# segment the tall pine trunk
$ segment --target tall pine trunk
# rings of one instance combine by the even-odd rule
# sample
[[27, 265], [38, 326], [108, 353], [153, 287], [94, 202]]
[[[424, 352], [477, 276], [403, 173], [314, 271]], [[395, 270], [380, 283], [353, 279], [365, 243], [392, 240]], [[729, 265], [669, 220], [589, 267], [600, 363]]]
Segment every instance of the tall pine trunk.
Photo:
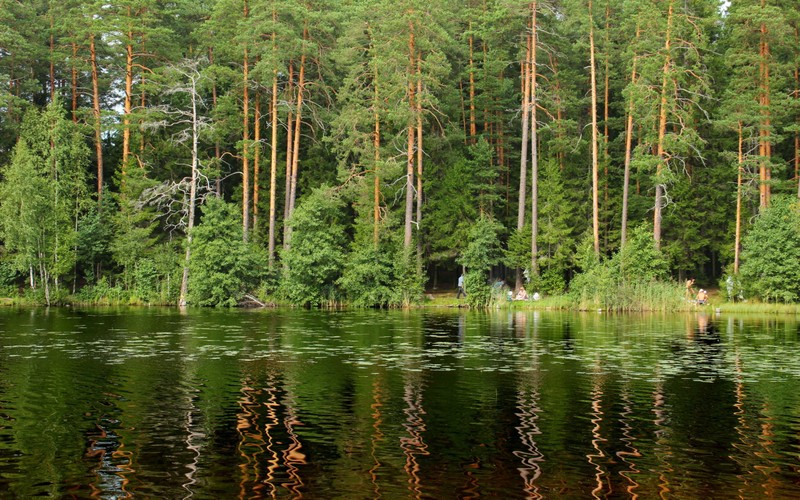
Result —
[[[633, 97], [629, 98], [628, 109], [626, 121], [624, 164], [623, 195], [621, 221], [621, 247], [624, 247], [627, 237], [628, 209], [629, 198], [630, 168], [632, 152], [634, 101]], [[638, 56], [634, 53], [632, 62], [631, 81], [631, 85], [635, 85], [637, 76], [636, 72], [637, 60]], [[640, 27], [637, 23], [635, 39], [635, 43], [638, 43], [640, 35]]]
[[470, 32], [469, 37], [469, 144], [475, 144], [477, 132], [476, 123], [475, 90], [475, 80], [474, 75], [475, 71], [474, 64], [474, 35], [472, 32], [472, 21], [469, 21], [469, 28]]
[[71, 69], [71, 111], [72, 121], [77, 124], [78, 121], [77, 113], [78, 103], [78, 70], [77, 66], [78, 50], [78, 46], [76, 42], [71, 42], [72, 52], [72, 60], [70, 61]]
[[[123, 184], [127, 173], [128, 161], [131, 147], [130, 146], [130, 117], [132, 109], [133, 65], [133, 33], [130, 26], [127, 31], [127, 42], [125, 46], [126, 59], [125, 66], [125, 88], [123, 118], [123, 139], [121, 175]], [[131, 10], [128, 6], [128, 18], [131, 18]]]
[[[278, 108], [277, 103], [278, 81], [278, 72], [276, 68], [273, 73], [272, 92], [270, 105], [271, 119], [271, 146], [270, 169], [270, 182], [269, 191], [270, 195], [269, 216], [268, 239], [268, 256], [269, 270], [273, 269], [275, 256], [275, 241], [276, 207], [277, 169], [277, 158], [278, 136], [277, 132], [278, 124]], [[274, 31], [272, 35], [273, 41], [273, 54], [276, 50]], [[277, 15], [273, 10], [273, 20]]]
[[742, 123], [738, 122], [738, 161], [736, 211], [735, 232], [734, 265], [734, 274], [738, 274], [740, 257], [741, 225], [742, 188], [742, 181], [744, 165], [743, 162], [743, 144]]
[[192, 146], [190, 199], [189, 199], [186, 248], [179, 300], [179, 305], [183, 307], [187, 304], [188, 285], [189, 273], [189, 264], [191, 257], [196, 200], [197, 198], [197, 184], [199, 172], [199, 136], [197, 102], [198, 94], [198, 90], [196, 86], [197, 80], [193, 74], [191, 80], [192, 131]]
[[101, 202], [103, 191], [103, 160], [102, 141], [101, 120], [100, 103], [97, 58], [95, 39], [95, 33], [89, 34], [89, 42], [92, 83], [93, 111], [94, 123], [94, 136], [97, 161], [97, 192], [98, 202]]
[[[250, 229], [250, 209], [249, 144], [250, 139], [249, 126], [249, 59], [247, 45], [243, 50], [243, 133], [242, 137], [243, 143], [242, 170], [242, 206], [243, 228], [243, 240], [248, 242]], [[248, 14], [248, 4], [245, 0], [245, 19]]]
[[290, 61], [287, 88], [287, 92], [289, 108], [287, 115], [287, 133], [286, 154], [285, 177], [284, 216], [283, 239], [283, 248], [287, 249], [289, 245], [289, 233], [290, 229], [288, 223], [290, 215], [291, 179], [293, 155], [292, 151], [294, 140], [293, 136], [294, 132], [293, 128], [294, 124], [292, 108], [292, 100], [294, 96], [294, 63]]
[[588, 1], [589, 28], [590, 54], [591, 116], [592, 126], [592, 199], [593, 241], [595, 254], [599, 255], [600, 251], [599, 240], [599, 215], [598, 192], [598, 147], [597, 100], [596, 69], [595, 60], [594, 28], [593, 23], [592, 0]]
[[418, 257], [421, 265], [422, 249], [422, 219], [423, 185], [422, 180], [423, 170], [423, 140], [422, 117], [422, 86], [421, 63], [421, 54], [418, 54], [417, 61], [417, 82], [416, 105], [416, 136], [417, 141], [416, 146], [416, 160], [417, 164], [416, 179], [417, 190], [416, 197], [416, 220], [418, 237], [417, 240], [417, 247]]
[[666, 167], [665, 141], [667, 120], [667, 87], [669, 80], [669, 71], [671, 63], [671, 54], [673, 11], [674, 0], [670, 0], [668, 7], [668, 12], [664, 51], [665, 51], [665, 58], [663, 68], [659, 110], [657, 153], [658, 161], [656, 177], [654, 213], [653, 234], [656, 246], [660, 247], [662, 228], [661, 229], [664, 189], [661, 178], [663, 171]]
[[253, 187], [252, 210], [252, 230], [253, 234], [257, 239], [258, 231], [258, 218], [259, 186], [260, 165], [261, 153], [261, 112], [260, 93], [256, 92], [254, 103], [254, 146], [253, 169], [253, 177], [252, 181]]
[[532, 198], [531, 219], [532, 224], [531, 243], [531, 262], [530, 277], [539, 275], [538, 266], [538, 151], [537, 92], [537, 57], [538, 35], [537, 15], [538, 5], [537, 1], [532, 1], [531, 6], [531, 30], [530, 75], [530, 123], [531, 131], [530, 135], [531, 163], [531, 194]]
[[409, 58], [407, 80], [408, 78], [408, 112], [409, 114], [407, 126], [406, 177], [406, 189], [404, 235], [404, 250], [410, 250], [412, 242], [412, 227], [414, 210], [414, 149], [415, 133], [414, 129], [415, 121], [414, 117], [415, 103], [414, 105], [416, 87], [414, 83], [415, 67], [415, 55], [416, 53], [414, 27], [413, 22], [409, 22], [409, 37], [408, 44]]
[[381, 138], [380, 133], [380, 110], [379, 89], [377, 64], [375, 65], [374, 86], [374, 99], [373, 104], [374, 122], [373, 145], [374, 150], [373, 197], [373, 244], [377, 250], [379, 243], [380, 204], [380, 142]]
[[[302, 123], [302, 109], [304, 100], [305, 86], [305, 74], [306, 56], [305, 50], [301, 57], [298, 79], [296, 107], [294, 116], [295, 122], [293, 134], [292, 159], [289, 205], [289, 218], [294, 212], [296, 204], [298, 174], [299, 166], [300, 132]], [[305, 42], [308, 38], [308, 28], [304, 27], [303, 39]], [[289, 233], [289, 240], [291, 240], [291, 227]]]
[[[520, 174], [518, 200], [517, 227], [517, 231], [521, 231], [525, 225], [525, 221], [527, 194], [527, 180], [528, 138], [530, 126], [530, 79], [531, 42], [532, 36], [528, 32], [525, 57], [521, 64], [522, 124], [521, 122]], [[518, 267], [516, 270], [515, 290], [518, 290], [522, 285], [522, 272]]]
[[[769, 206], [771, 193], [770, 181], [771, 177], [771, 169], [769, 165], [771, 154], [771, 139], [770, 135], [771, 117], [770, 107], [771, 103], [770, 96], [770, 69], [769, 65], [770, 53], [766, 23], [762, 21], [760, 25], [760, 62], [759, 66], [760, 84], [760, 93], [761, 125], [759, 129], [759, 153], [761, 160], [759, 167], [759, 191], [760, 205], [762, 209]], [[766, 0], [761, 0], [762, 10], [766, 5]]]

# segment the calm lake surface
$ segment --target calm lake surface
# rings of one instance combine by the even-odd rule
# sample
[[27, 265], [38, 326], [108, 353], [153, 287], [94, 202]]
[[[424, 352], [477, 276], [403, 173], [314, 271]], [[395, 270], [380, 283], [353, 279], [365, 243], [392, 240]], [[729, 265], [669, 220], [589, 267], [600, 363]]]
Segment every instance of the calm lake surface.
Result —
[[787, 498], [800, 496], [800, 327], [796, 318], [714, 315], [622, 315], [527, 312], [394, 311], [326, 312], [295, 310], [222, 311], [153, 309], [17, 310], [0, 310], [0, 498], [34, 497], [283, 498], [593, 498]]

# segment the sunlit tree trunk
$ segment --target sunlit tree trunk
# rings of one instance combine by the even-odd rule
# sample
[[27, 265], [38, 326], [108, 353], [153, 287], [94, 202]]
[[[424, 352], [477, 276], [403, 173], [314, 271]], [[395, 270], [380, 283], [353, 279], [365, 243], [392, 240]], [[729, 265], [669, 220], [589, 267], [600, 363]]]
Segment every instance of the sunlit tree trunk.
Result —
[[[610, 38], [610, 3], [606, 0], [604, 42], [605, 47], [604, 54], [604, 105], [603, 120], [604, 124], [603, 137], [604, 185], [604, 206], [607, 208], [609, 204], [609, 165], [610, 161], [609, 154], [609, 112], [610, 90], [610, 68], [611, 50], [609, 36]], [[606, 229], [606, 239], [608, 232]]]
[[374, 79], [374, 100], [373, 104], [374, 122], [373, 144], [374, 152], [373, 207], [373, 244], [377, 249], [379, 242], [380, 204], [380, 142], [381, 138], [380, 131], [380, 106], [378, 76], [378, 70], [376, 64]]
[[735, 233], [734, 264], [734, 274], [738, 274], [740, 257], [741, 225], [742, 186], [743, 168], [743, 144], [742, 123], [738, 122], [738, 158], [737, 189], [736, 210]]
[[189, 264], [191, 256], [195, 210], [197, 195], [197, 185], [199, 170], [199, 120], [197, 107], [198, 91], [196, 84], [199, 77], [199, 72], [195, 75], [191, 75], [191, 85], [190, 89], [191, 105], [192, 135], [191, 182], [189, 200], [189, 205], [187, 227], [186, 231], [187, 235], [185, 257], [179, 300], [179, 305], [184, 307], [187, 303], [188, 284], [189, 272]]
[[[628, 207], [629, 198], [630, 168], [632, 154], [633, 134], [634, 98], [630, 97], [628, 105], [628, 110], [626, 120], [626, 131], [625, 140], [624, 163], [623, 196], [622, 204], [621, 225], [621, 247], [625, 245], [627, 237]], [[631, 80], [631, 85], [635, 85], [637, 76], [636, 72], [637, 60], [638, 56], [634, 52], [632, 64]], [[636, 30], [635, 42], [638, 42], [640, 35], [640, 27], [638, 24]]]
[[[123, 140], [121, 174], [123, 184], [127, 173], [128, 162], [130, 153], [130, 117], [132, 109], [133, 61], [134, 57], [133, 52], [133, 46], [134, 42], [132, 29], [129, 24], [126, 34], [127, 39], [125, 46], [126, 61], [125, 64], [125, 88], [123, 118]], [[129, 20], [132, 16], [130, 7], [127, 7], [127, 14]]]
[[[771, 145], [770, 128], [771, 124], [770, 101], [770, 50], [766, 22], [762, 21], [760, 25], [760, 64], [759, 68], [760, 84], [761, 126], [759, 130], [759, 154], [762, 160], [759, 167], [759, 180], [760, 208], [769, 207], [771, 191], [770, 183], [771, 171], [769, 164], [771, 157]], [[766, 0], [761, 0], [761, 8], [766, 7]]]
[[261, 143], [261, 100], [260, 93], [256, 93], [254, 105], [254, 144], [253, 183], [253, 220], [252, 224], [253, 234], [257, 236], [259, 228], [258, 224], [259, 198], [259, 187], [260, 164], [262, 146]]
[[[302, 122], [302, 108], [304, 100], [305, 86], [305, 75], [306, 55], [304, 51], [301, 57], [298, 79], [296, 108], [295, 111], [295, 123], [293, 135], [291, 183], [290, 188], [291, 192], [289, 202], [289, 217], [293, 214], [295, 208], [299, 163], [300, 133]], [[303, 39], [304, 41], [308, 39], [308, 31], [307, 26], [304, 28]], [[291, 228], [290, 230], [290, 239], [291, 237]]]
[[527, 194], [527, 169], [528, 143], [530, 108], [530, 80], [531, 38], [530, 33], [527, 38], [527, 46], [525, 59], [522, 65], [522, 131], [520, 166], [519, 201], [517, 223], [517, 230], [521, 230], [525, 224], [525, 213]]
[[674, 0], [670, 0], [668, 8], [667, 26], [666, 30], [664, 51], [665, 57], [663, 68], [659, 112], [657, 150], [658, 163], [656, 177], [654, 213], [653, 234], [656, 245], [660, 247], [661, 235], [661, 229], [664, 189], [661, 178], [664, 168], [666, 168], [665, 142], [667, 119], [667, 88], [669, 80], [669, 71], [671, 63], [671, 48], [672, 38], [673, 8]]
[[[798, 185], [797, 192], [798, 199], [800, 196], [800, 129], [794, 133], [794, 163], [795, 179]], [[795, 89], [794, 90], [794, 98], [796, 102], [800, 102], [800, 66], [796, 66], [794, 70]], [[795, 27], [795, 47], [796, 51], [800, 51], [800, 28]], [[800, 120], [796, 120], [796, 124], [800, 127]]]
[[[249, 145], [250, 138], [249, 125], [249, 57], [247, 44], [243, 50], [243, 133], [242, 137], [243, 141], [242, 164], [242, 203], [243, 225], [243, 238], [246, 242], [249, 238], [250, 226], [250, 200]], [[244, 0], [244, 18], [247, 19], [249, 15], [249, 9], [248, 0]]]
[[72, 60], [70, 61], [71, 67], [71, 114], [73, 123], [77, 123], [78, 119], [77, 115], [78, 103], [78, 70], [77, 66], [78, 50], [78, 46], [76, 42], [71, 42], [72, 52]]
[[[521, 232], [525, 224], [527, 193], [528, 148], [529, 142], [531, 99], [531, 63], [532, 35], [530, 31], [526, 38], [526, 50], [524, 59], [521, 65], [521, 83], [522, 107], [520, 160], [520, 164], [517, 223], [517, 231]], [[522, 285], [523, 276], [521, 269], [517, 268], [515, 275], [515, 290], [518, 290]], [[533, 30], [533, 26], [529, 26], [529, 30]]]
[[49, 16], [50, 25], [49, 48], [49, 68], [50, 90], [50, 101], [51, 103], [55, 101], [55, 90], [56, 86], [55, 77], [55, 49], [54, 26], [54, 21], [52, 15]]
[[[272, 92], [270, 105], [271, 119], [271, 147], [270, 170], [270, 196], [269, 217], [268, 240], [268, 261], [270, 270], [274, 267], [275, 246], [276, 204], [277, 164], [278, 134], [277, 135], [278, 123], [278, 107], [277, 103], [278, 83], [278, 71], [277, 67], [273, 72]], [[272, 49], [273, 55], [277, 53], [276, 33], [273, 31], [272, 36]], [[277, 22], [277, 11], [273, 9], [273, 22]]]
[[475, 71], [474, 64], [474, 35], [472, 32], [472, 21], [469, 21], [469, 28], [470, 32], [469, 37], [469, 144], [475, 144], [477, 132], [476, 124], [475, 99], [475, 80], [474, 75]]
[[283, 236], [283, 248], [287, 249], [289, 245], [289, 233], [290, 229], [287, 223], [290, 215], [291, 180], [293, 153], [292, 154], [294, 139], [294, 123], [291, 105], [294, 89], [294, 65], [290, 61], [287, 88], [287, 93], [289, 104], [289, 110], [287, 114], [287, 133], [286, 156], [285, 179], [284, 219]]
[[416, 197], [416, 218], [418, 237], [417, 241], [418, 259], [422, 257], [422, 237], [421, 239], [422, 221], [423, 185], [422, 181], [423, 169], [423, 139], [422, 116], [422, 86], [421, 63], [421, 53], [417, 59], [417, 82], [416, 105], [416, 133], [417, 137], [416, 146], [416, 160], [417, 164], [416, 179], [417, 190]]
[[538, 31], [537, 18], [538, 2], [534, 0], [531, 4], [531, 46], [529, 67], [530, 77], [530, 123], [531, 131], [530, 135], [531, 161], [531, 189], [532, 203], [531, 220], [532, 224], [531, 243], [531, 263], [530, 276], [538, 276], [538, 159], [538, 149], [537, 94], [537, 59]]
[[414, 127], [415, 123], [414, 114], [415, 86], [414, 82], [416, 49], [415, 44], [414, 26], [412, 22], [409, 22], [409, 33], [408, 48], [409, 52], [408, 75], [408, 91], [409, 114], [407, 129], [407, 144], [406, 159], [407, 157], [406, 180], [405, 221], [404, 228], [404, 248], [407, 250], [411, 248], [412, 240], [413, 205], [414, 199], [414, 148], [415, 134]]
[[588, 6], [589, 26], [590, 56], [591, 102], [592, 138], [592, 202], [593, 224], [593, 241], [595, 254], [599, 255], [600, 251], [599, 240], [599, 216], [598, 193], [598, 143], [597, 108], [597, 97], [596, 74], [594, 33], [592, 5], [592, 0], [589, 0]]
[[[221, 162], [221, 153], [220, 142], [218, 138], [215, 138], [215, 144], [214, 148], [215, 154], [215, 164], [219, 166]], [[216, 110], [218, 97], [216, 79], [212, 80], [211, 92], [212, 94], [212, 105]], [[221, 177], [218, 175], [215, 181], [215, 193], [217, 197], [221, 197]], [[209, 46], [208, 51], [209, 63], [212, 67], [214, 63], [214, 57], [213, 48]], [[144, 104], [144, 88], [142, 98]], [[142, 142], [142, 150], [143, 148], [143, 140]], [[142, 83], [144, 84], [144, 77]]]
[[92, 82], [93, 110], [94, 123], [95, 147], [97, 160], [97, 190], [98, 202], [102, 199], [103, 189], [103, 159], [102, 144], [100, 103], [97, 58], [95, 39], [95, 33], [89, 34], [90, 50], [90, 58]]

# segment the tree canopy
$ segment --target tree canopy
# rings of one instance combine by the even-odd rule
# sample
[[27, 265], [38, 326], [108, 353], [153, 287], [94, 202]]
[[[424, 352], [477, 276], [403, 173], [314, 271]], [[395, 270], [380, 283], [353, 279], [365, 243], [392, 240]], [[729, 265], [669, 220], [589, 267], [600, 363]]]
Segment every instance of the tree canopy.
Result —
[[748, 291], [765, 299], [798, 300], [797, 292], [764, 281], [791, 271], [771, 268], [759, 246], [784, 230], [769, 222], [787, 197], [800, 197], [800, 16], [792, 2], [777, 0], [604, 1], [549, 0], [421, 1], [240, 0], [80, 2], [0, 1], [0, 220], [4, 285], [31, 290], [48, 303], [72, 292], [98, 298], [112, 289], [130, 300], [232, 305], [247, 293], [275, 294], [302, 305], [347, 301], [362, 306], [402, 305], [419, 298], [425, 288], [452, 287], [463, 266], [473, 267], [469, 280], [503, 279], [518, 286], [525, 275], [544, 293], [564, 292], [582, 268], [579, 260], [588, 233], [596, 262], [622, 263], [652, 244], [660, 279], [695, 277], [708, 284], [740, 269], [754, 281]]

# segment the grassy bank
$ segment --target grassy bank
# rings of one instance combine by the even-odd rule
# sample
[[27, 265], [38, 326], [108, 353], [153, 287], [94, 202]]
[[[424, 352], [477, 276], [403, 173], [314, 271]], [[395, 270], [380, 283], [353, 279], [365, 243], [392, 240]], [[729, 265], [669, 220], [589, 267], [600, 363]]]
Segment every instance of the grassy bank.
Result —
[[[672, 296], [668, 305], [660, 305], [655, 299], [652, 307], [642, 307], [641, 311], [658, 311], [669, 310], [679, 312], [690, 312], [697, 311], [733, 313], [772, 314], [800, 314], [800, 304], [767, 303], [751, 301], [745, 302], [728, 302], [721, 298], [716, 291], [712, 291], [709, 303], [705, 305], [698, 305], [681, 299], [676, 302]], [[508, 301], [504, 299], [495, 300], [490, 308], [494, 309], [533, 310], [592, 310], [603, 309], [595, 304], [583, 303], [577, 303], [570, 297], [566, 295], [545, 296], [537, 301], [530, 300], [524, 301]], [[456, 290], [427, 293], [420, 307], [448, 307], [452, 308], [467, 307], [467, 303], [464, 298], [456, 299]]]

